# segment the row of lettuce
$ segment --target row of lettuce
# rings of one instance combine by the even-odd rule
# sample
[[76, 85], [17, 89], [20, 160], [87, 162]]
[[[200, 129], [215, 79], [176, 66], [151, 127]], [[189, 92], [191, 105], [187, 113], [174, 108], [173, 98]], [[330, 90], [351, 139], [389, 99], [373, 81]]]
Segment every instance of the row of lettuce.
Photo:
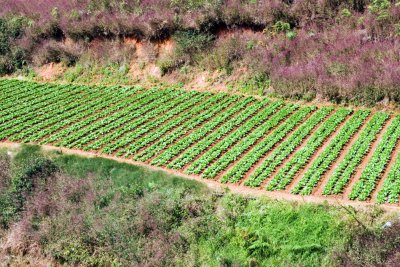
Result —
[[[374, 197], [377, 202], [398, 203], [400, 191], [400, 157], [395, 154], [400, 136], [400, 117], [383, 112], [372, 112], [366, 109], [359, 109], [307, 106], [245, 96], [187, 91], [170, 88], [155, 88], [147, 90], [139, 87], [121, 87], [45, 84], [14, 80], [0, 80], [0, 139], [14, 141], [53, 145], [125, 157], [155, 165], [177, 170], [209, 179], [218, 179], [224, 183], [240, 183], [252, 187], [265, 187], [267, 191], [285, 190], [295, 194], [343, 195], [346, 191], [349, 199], [366, 200]], [[381, 190], [374, 195], [377, 184], [384, 178]], [[374, 143], [375, 149], [370, 151]], [[387, 170], [391, 161], [391, 169]]]

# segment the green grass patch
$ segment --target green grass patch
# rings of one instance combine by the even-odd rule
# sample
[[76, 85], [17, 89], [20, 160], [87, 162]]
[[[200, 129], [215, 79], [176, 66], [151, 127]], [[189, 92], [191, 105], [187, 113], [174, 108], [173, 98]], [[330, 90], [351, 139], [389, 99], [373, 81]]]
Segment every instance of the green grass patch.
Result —
[[[228, 193], [216, 194], [203, 184], [157, 171], [151, 171], [145, 168], [100, 158], [88, 158], [51, 152], [42, 152], [39, 147], [23, 146], [13, 158], [9, 159], [11, 181], [2, 192], [2, 196], [9, 196], [18, 192], [24, 192], [23, 209], [8, 209], [8, 222], [18, 227], [18, 241], [24, 240], [28, 246], [32, 242], [39, 244], [41, 252], [60, 263], [70, 265], [76, 264], [88, 266], [125, 266], [130, 265], [147, 266], [338, 266], [344, 263], [362, 262], [369, 257], [368, 251], [361, 249], [359, 244], [364, 244], [364, 236], [369, 235], [368, 240], [373, 240], [373, 254], [381, 257], [376, 262], [384, 262], [390, 253], [377, 250], [382, 242], [391, 239], [390, 244], [381, 247], [396, 248], [397, 241], [386, 237], [373, 239], [382, 232], [371, 223], [375, 230], [370, 232], [357, 225], [347, 211], [339, 207], [326, 204], [303, 204], [260, 198], [248, 198]], [[373, 221], [383, 214], [359, 212], [356, 216], [363, 221]], [[16, 180], [32, 185], [16, 191]], [[49, 171], [29, 172], [39, 166]], [[13, 197], [7, 202], [0, 202], [16, 207]], [[0, 232], [12, 234], [13, 229], [4, 229]], [[52, 163], [48, 165], [37, 165], [38, 161]], [[4, 151], [2, 158], [8, 155]], [[364, 234], [354, 238], [358, 233]]]

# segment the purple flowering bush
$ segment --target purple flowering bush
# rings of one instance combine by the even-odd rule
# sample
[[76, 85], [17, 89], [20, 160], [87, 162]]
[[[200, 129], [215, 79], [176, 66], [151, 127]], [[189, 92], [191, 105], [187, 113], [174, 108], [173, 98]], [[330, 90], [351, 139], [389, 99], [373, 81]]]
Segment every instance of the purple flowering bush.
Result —
[[[206, 49], [201, 50], [190, 47], [178, 47], [179, 53], [162, 66], [164, 74], [185, 66], [199, 67], [210, 70], [225, 69], [229, 75], [236, 69], [246, 69], [248, 75], [262, 76], [269, 81], [270, 91], [284, 96], [297, 98], [308, 95], [339, 102], [348, 100], [363, 103], [373, 103], [388, 99], [396, 102], [400, 101], [400, 60], [399, 47], [400, 25], [400, 5], [394, 1], [384, 0], [263, 0], [192, 0], [188, 1], [176, 0], [128, 0], [123, 2], [114, 0], [72, 1], [46, 0], [35, 1], [3, 0], [0, 18], [10, 23], [16, 17], [23, 18], [22, 34], [15, 37], [6, 34], [5, 38], [10, 45], [19, 49], [18, 53], [12, 49], [2, 54], [0, 48], [0, 73], [16, 71], [15, 61], [21, 59], [25, 65], [65, 60], [71, 65], [80, 58], [86, 44], [96, 39], [113, 40], [129, 37], [152, 42], [164, 41], [187, 32], [209, 37]], [[55, 43], [68, 38], [79, 44], [73, 51]], [[2, 71], [2, 63], [9, 67]], [[190, 40], [203, 40], [192, 36]], [[51, 52], [44, 51], [50, 46]]]

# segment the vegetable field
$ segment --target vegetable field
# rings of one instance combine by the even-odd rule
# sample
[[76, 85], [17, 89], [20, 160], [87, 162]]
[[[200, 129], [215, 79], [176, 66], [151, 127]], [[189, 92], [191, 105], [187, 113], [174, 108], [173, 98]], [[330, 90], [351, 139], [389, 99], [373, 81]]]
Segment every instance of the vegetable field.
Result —
[[289, 194], [310, 195], [331, 198], [397, 204], [400, 196], [400, 115], [363, 109], [356, 109], [328, 106], [321, 107], [288, 103], [281, 100], [259, 99], [249, 96], [230, 95], [223, 93], [208, 93], [165, 88], [146, 89], [138, 87], [91, 87], [79, 85], [43, 84], [13, 80], [0, 80], [0, 141], [51, 145], [125, 158], [177, 171], [181, 173], [238, 185], [244, 189], [249, 188], [270, 191], [282, 191]]

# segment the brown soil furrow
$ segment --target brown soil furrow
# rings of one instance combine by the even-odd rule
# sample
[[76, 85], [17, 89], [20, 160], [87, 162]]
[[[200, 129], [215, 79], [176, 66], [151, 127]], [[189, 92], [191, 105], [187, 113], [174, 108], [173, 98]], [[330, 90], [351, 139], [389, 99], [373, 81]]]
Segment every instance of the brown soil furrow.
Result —
[[[249, 170], [239, 184], [243, 185], [245, 181], [249, 179], [251, 176], [260, 166], [273, 152], [276, 148], [277, 148], [291, 136], [291, 134], [300, 128], [314, 113], [318, 111], [318, 109], [314, 110], [316, 111], [311, 112], [303, 122], [299, 124], [289, 133], [287, 135], [282, 142], [279, 142], [274, 149], [270, 150], [267, 154], [260, 158], [257, 163], [253, 165], [251, 169]], [[323, 120], [314, 127], [311, 131], [303, 140], [299, 146], [301, 146], [304, 142], [304, 140], [307, 140], [309, 135], [313, 133], [326, 119], [330, 117], [333, 111], [331, 113], [326, 116]], [[286, 163], [286, 161], [291, 155], [297, 151], [297, 149], [295, 149], [285, 160]], [[279, 167], [278, 165], [277, 168]]]
[[378, 193], [381, 189], [384, 183], [384, 182], [389, 174], [390, 171], [394, 165], [396, 161], [398, 155], [400, 151], [400, 142], [398, 139], [396, 145], [392, 153], [390, 159], [383, 173], [380, 178], [377, 182], [377, 185], [374, 191], [372, 192], [370, 201], [375, 201]]
[[[188, 111], [188, 109], [191, 109], [201, 104], [208, 99], [208, 97], [204, 99], [204, 100], [197, 103], [193, 106], [189, 107], [177, 114], [166, 120], [156, 127], [150, 130], [149, 133], [156, 131], [159, 128], [173, 120], [177, 117]], [[111, 130], [110, 133], [116, 132], [120, 129], [124, 128], [125, 126], [133, 121], [140, 119], [140, 117], [136, 117]], [[114, 154], [121, 150], [126, 148], [132, 144], [132, 143], [146, 135], [148, 133], [146, 133], [139, 136], [132, 140], [126, 145], [116, 150]], [[167, 110], [156, 116], [147, 120], [144, 124], [154, 121], [157, 121], [159, 117], [163, 116], [164, 115], [171, 110]], [[113, 143], [122, 138], [128, 134], [132, 132], [130, 131], [129, 131], [120, 136], [116, 140], [112, 141]], [[101, 138], [95, 138], [97, 139], [91, 141], [84, 146], [88, 146], [93, 143], [99, 140]], [[100, 151], [106, 146], [110, 144], [108, 143], [97, 149]], [[185, 100], [183, 102], [177, 105], [176, 107], [180, 105], [184, 104]], [[142, 125], [138, 126], [141, 127]]]
[[[158, 152], [145, 162], [148, 163], [150, 163], [153, 159], [157, 157], [166, 150], [173, 146], [178, 142], [185, 138], [194, 132], [203, 127], [203, 125], [209, 122], [217, 116], [229, 109], [234, 105], [236, 104], [236, 102], [232, 102], [234, 103], [228, 104], [230, 105], [213, 116], [204, 121], [197, 126], [187, 132], [167, 146], [160, 151]], [[139, 150], [136, 154], [138, 154], [146, 149], [152, 145], [151, 143], [150, 145], [143, 148]], [[181, 152], [170, 161], [171, 162], [183, 152]], [[236, 116], [238, 114], [236, 113], [232, 116]], [[128, 158], [132, 158], [135, 156], [130, 156], [132, 157], [128, 157]]]
[[[94, 124], [104, 119], [107, 119], [115, 115], [120, 112], [124, 112], [124, 110], [129, 108], [129, 104], [126, 105], [126, 106], [121, 109], [116, 110], [105, 116], [99, 118], [94, 121], [88, 125], [79, 129], [79, 131], [84, 130], [87, 128], [91, 127]], [[159, 106], [152, 108], [146, 112], [150, 112], [155, 109], [159, 107]], [[86, 137], [86, 136], [91, 133], [90, 132], [86, 133], [82, 136], [80, 138]], [[165, 104], [170, 101], [171, 101], [171, 99], [164, 102], [161, 104]], [[113, 122], [118, 120], [118, 118], [114, 118], [116, 119], [113, 119]], [[101, 126], [100, 128], [96, 128], [95, 131], [101, 129]], [[150, 103], [157, 100], [156, 98], [154, 101], [153, 99]], [[160, 115], [162, 116], [164, 113], [164, 112]], [[111, 105], [109, 108], [112, 107]], [[76, 141], [77, 140], [73, 141], [76, 142]], [[129, 98], [131, 98], [130, 96]], [[124, 100], [126, 100], [125, 98]], [[135, 102], [137, 102], [136, 100]], [[104, 127], [103, 125], [102, 127]]]
[[[186, 170], [192, 163], [201, 157], [210, 149], [223, 140], [229, 135], [235, 131], [250, 120], [252, 119], [252, 117], [256, 116], [269, 106], [272, 102], [268, 104], [268, 105], [261, 109], [253, 115], [248, 118], [239, 125], [233, 128], [232, 130], [225, 134], [220, 138], [213, 142], [212, 144], [199, 154], [190, 162], [183, 167], [182, 170]], [[264, 121], [267, 120], [282, 108], [284, 106], [280, 106], [282, 107], [277, 108], [277, 110], [273, 113], [266, 117]], [[185, 151], [181, 153], [181, 155], [187, 150], [192, 147], [196, 145], [197, 143], [193, 144], [189, 147], [190, 148], [185, 149]], [[250, 132], [254, 130], [254, 128], [250, 131]], [[254, 127], [259, 127], [257, 126], [256, 126]]]
[[315, 187], [313, 191], [313, 194], [321, 196], [324, 188], [329, 179], [332, 175], [334, 171], [347, 154], [352, 146], [356, 142], [358, 138], [360, 133], [365, 129], [369, 121], [372, 117], [374, 113], [370, 113], [368, 117], [364, 120], [363, 124], [353, 135], [349, 141], [342, 149], [340, 153], [338, 158], [333, 162], [328, 170], [321, 178]]
[[[234, 193], [249, 197], [260, 197], [265, 196], [274, 199], [292, 202], [307, 203], [328, 203], [334, 205], [349, 205], [361, 210], [370, 210], [376, 207], [376, 205], [367, 202], [357, 201], [352, 201], [344, 199], [337, 199], [329, 197], [313, 196], [314, 195], [306, 196], [288, 194], [287, 192], [269, 191], [263, 190], [259, 188], [250, 188], [241, 186], [234, 184], [222, 184], [213, 180], [203, 179], [198, 176], [185, 174], [179, 171], [172, 170], [165, 168], [153, 166], [143, 163], [124, 158], [120, 158], [102, 154], [101, 157], [107, 159], [113, 160], [122, 163], [132, 164], [138, 166], [144, 167], [152, 171], [163, 171], [171, 175], [179, 176], [188, 179], [195, 180], [204, 184], [213, 190], [223, 193], [228, 190]], [[75, 155], [87, 158], [99, 157], [99, 155], [95, 153], [57, 147], [46, 145], [41, 147], [46, 151], [57, 151], [62, 154], [71, 155]], [[0, 142], [0, 146], [12, 150], [18, 150], [20, 146], [20, 143], [4, 142]], [[383, 204], [378, 206], [387, 211], [393, 211], [397, 212], [400, 211], [400, 207], [396, 205]]]
[[366, 166], [370, 160], [375, 150], [382, 138], [387, 129], [395, 118], [394, 116], [391, 116], [386, 122], [384, 126], [380, 132], [378, 133], [377, 137], [373, 143], [372, 144], [367, 154], [356, 169], [356, 171], [345, 188], [343, 193], [342, 196], [343, 198], [348, 199], [348, 195], [350, 194], [353, 187], [355, 183], [359, 180], [362, 173]]
[[[270, 129], [268, 131], [265, 136], [260, 138], [252, 145], [244, 151], [243, 152], [236, 160], [228, 165], [226, 169], [217, 175], [213, 180], [219, 181], [223, 176], [222, 175], [226, 173], [225, 170], [233, 168], [234, 164], [235, 166], [239, 160], [243, 158], [244, 155], [246, 155], [265, 138], [270, 135], [273, 131], [288, 120], [290, 119], [290, 117], [294, 115], [298, 110], [299, 109], [296, 109], [276, 125]], [[209, 165], [210, 166], [211, 166], [217, 162], [223, 155], [231, 149], [237, 144], [243, 140], [245, 140], [251, 133], [255, 131], [260, 127], [262, 126], [262, 124], [254, 128], [242, 138], [238, 141], [236, 142], [226, 150], [222, 152], [220, 156], [214, 159], [213, 160]], [[276, 111], [273, 115], [277, 113], [279, 111]]]
[[[55, 135], [59, 132], [60, 132], [73, 125], [74, 124], [78, 123], [97, 113], [99, 113], [107, 109], [111, 108], [116, 105], [126, 100], [127, 99], [121, 99], [103, 108], [98, 109], [95, 113], [91, 113], [87, 115], [80, 119], [76, 120], [61, 128], [49, 134], [37, 141], [39, 143], [45, 140], [53, 135]], [[135, 96], [142, 91], [139, 92], [134, 94], [130, 97], [130, 98]], [[97, 122], [99, 119], [105, 118], [103, 117], [98, 119], [97, 118]], [[49, 126], [46, 129], [51, 127], [53, 125]], [[57, 142], [61, 140], [56, 141]], [[54, 143], [49, 144], [50, 145]], [[84, 126], [87, 127], [89, 126]]]
[[[171, 133], [175, 131], [184, 124], [192, 118], [189, 118], [180, 124], [174, 127], [170, 130], [159, 137], [160, 138], [162, 138]], [[138, 150], [134, 155], [138, 154], [142, 152], [148, 148], [153, 145], [153, 143], [158, 141], [158, 139], [155, 140], [155, 141], [146, 145]], [[202, 125], [212, 119], [212, 117], [202, 123], [198, 126], [191, 130], [189, 131], [192, 132], [193, 132], [194, 129], [198, 129]], [[150, 160], [163, 151], [164, 150], [162, 150], [151, 158]], [[217, 105], [220, 103], [218, 102], [216, 103], [214, 103], [213, 106]], [[216, 114], [218, 114], [223, 111], [225, 110], [223, 110]], [[178, 139], [179, 140], [184, 137], [182, 137]], [[103, 149], [99, 149], [100, 152]], [[129, 157], [130, 158], [131, 158], [135, 155]], [[176, 140], [174, 143], [177, 141], [178, 140]], [[184, 134], [187, 135], [187, 134], [188, 133]], [[224, 100], [219, 100], [222, 101]], [[228, 106], [227, 108], [229, 108]]]
[[[289, 156], [284, 159], [281, 164], [276, 167], [275, 171], [271, 174], [269, 178], [265, 180], [261, 183], [260, 188], [265, 188], [268, 182], [279, 172], [280, 168], [280, 167], [284, 166], [292, 159], [293, 155], [294, 155], [306, 145], [316, 131], [336, 112], [336, 110], [334, 110], [323, 119], [305, 138], [301, 143], [293, 152], [289, 154]], [[244, 181], [249, 178], [255, 172], [256, 168], [253, 168], [255, 169], [248, 173], [248, 176]], [[266, 158], [266, 157], [258, 164], [257, 168], [263, 163]]]
[[[254, 172], [256, 167], [260, 165], [263, 160], [264, 159], [270, 155], [279, 145], [286, 141], [289, 136], [301, 126], [304, 122], [310, 118], [310, 116], [316, 112], [316, 110], [314, 110], [309, 113], [305, 118], [289, 131], [283, 139], [278, 142], [263, 156], [259, 159], [257, 163], [256, 162], [239, 182], [236, 183], [241, 184], [245, 183], [244, 182], [247, 178], [249, 173], [253, 173]], [[258, 143], [267, 138], [271, 135], [270, 131], [265, 137], [258, 141], [252, 146], [236, 160], [232, 163], [222, 172], [218, 175], [218, 180], [220, 179], [239, 163], [242, 159], [248, 155]], [[292, 116], [288, 116], [288, 118], [286, 119], [288, 119]], [[273, 131], [274, 129], [270, 130]], [[274, 127], [275, 128], [279, 126]]]
[[354, 116], [354, 112], [350, 115], [345, 118], [338, 126], [333, 133], [330, 134], [325, 140], [322, 144], [315, 152], [308, 161], [306, 165], [301, 169], [299, 171], [292, 180], [286, 187], [285, 191], [288, 193], [292, 192], [291, 191], [300, 180], [308, 169], [312, 166], [312, 164], [318, 157], [326, 148], [334, 138], [340, 131], [349, 120]]
[[[221, 127], [227, 123], [228, 123], [228, 121], [240, 114], [247, 107], [243, 107], [241, 110], [233, 114], [230, 118], [223, 122], [219, 125], [212, 131], [208, 133], [204, 136], [195, 142], [190, 145], [182, 151], [177, 155], [170, 160], [169, 162], [171, 162], [178, 158], [190, 148], [197, 145], [197, 143], [206, 138], [215, 131], [216, 131]], [[250, 103], [253, 104], [255, 103]], [[220, 139], [221, 140], [224, 138]], [[186, 165], [185, 167], [187, 167]]]

